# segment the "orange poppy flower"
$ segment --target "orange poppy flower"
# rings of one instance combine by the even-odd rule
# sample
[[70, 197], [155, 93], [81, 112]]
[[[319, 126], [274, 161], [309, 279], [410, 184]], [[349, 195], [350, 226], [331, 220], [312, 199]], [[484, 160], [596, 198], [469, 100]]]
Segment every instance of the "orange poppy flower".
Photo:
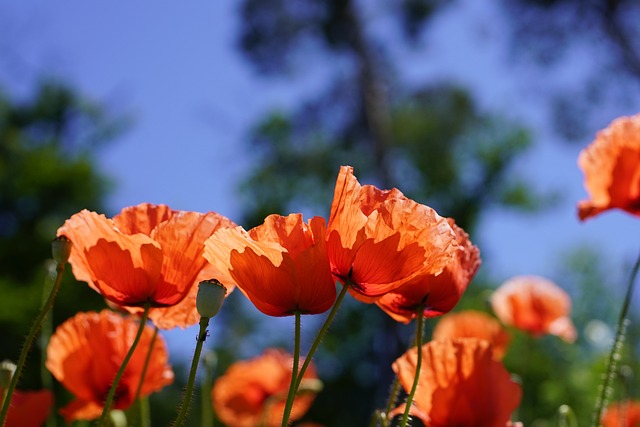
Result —
[[[47, 350], [46, 366], [56, 379], [77, 398], [60, 411], [67, 421], [78, 420], [90, 420], [101, 416], [103, 404], [118, 370], [132, 344], [139, 326], [138, 322], [132, 317], [124, 317], [108, 310], [97, 312], [79, 313], [59, 326], [51, 338]], [[153, 335], [153, 329], [147, 325], [117, 388], [113, 409], [125, 409], [133, 403]], [[163, 339], [158, 335], [153, 345], [152, 353], [141, 390], [141, 395], [145, 396], [159, 390], [173, 381], [173, 373], [168, 363], [168, 353]]]
[[571, 300], [568, 294], [554, 283], [544, 278], [536, 276], [517, 276], [502, 284], [493, 294], [490, 300], [493, 310], [497, 316], [504, 324], [516, 327], [537, 337], [547, 334], [556, 335], [568, 342], [575, 342], [577, 333], [570, 318]]
[[[237, 427], [254, 427], [260, 425], [267, 427], [279, 427], [282, 422], [288, 390], [291, 381], [293, 357], [282, 350], [268, 349], [261, 355], [249, 360], [237, 362], [230, 366], [226, 373], [217, 379], [213, 385], [211, 397], [216, 416], [227, 425]], [[311, 391], [304, 391], [295, 397], [290, 419], [294, 421], [302, 417], [309, 409], [315, 398], [315, 393]], [[303, 376], [302, 388], [305, 380], [317, 380], [314, 368], [311, 364]]]
[[602, 418], [602, 423], [603, 427], [640, 427], [640, 401], [625, 401], [614, 403], [608, 406], [605, 413]]
[[228, 278], [207, 264], [202, 255], [204, 242], [216, 229], [235, 226], [233, 222], [218, 214], [211, 212], [206, 214], [173, 210], [165, 205], [152, 205], [146, 203], [124, 209], [111, 220], [102, 215], [84, 210], [72, 216], [57, 232], [58, 236], [64, 235], [72, 241], [72, 249], [69, 261], [76, 279], [84, 281], [110, 301], [126, 308], [131, 312], [140, 311], [140, 307], [150, 302], [152, 307], [161, 309], [151, 309], [149, 316], [158, 326], [166, 329], [176, 326], [186, 327], [198, 322], [198, 317], [195, 308], [195, 299], [198, 281], [215, 277], [222, 281]]
[[435, 326], [432, 335], [432, 340], [442, 340], [460, 338], [478, 338], [492, 343], [494, 357], [499, 360], [503, 358], [505, 354], [511, 337], [498, 321], [489, 315], [480, 311], [470, 310], [466, 310], [455, 313], [451, 313], [442, 317]]
[[450, 263], [454, 256], [456, 247], [456, 237], [450, 225], [431, 208], [407, 198], [397, 189], [383, 191], [371, 185], [361, 186], [354, 175], [352, 167], [342, 165], [337, 179], [327, 232], [327, 248], [332, 273], [336, 279], [344, 284], [348, 278], [352, 284], [349, 290], [359, 300], [370, 302], [390, 291], [399, 287], [417, 275], [438, 274]]
[[480, 265], [479, 249], [470, 242], [468, 234], [455, 224], [454, 220], [448, 219], [449, 224], [455, 232], [458, 244], [454, 254], [454, 258], [439, 275], [429, 273], [416, 275], [402, 286], [385, 294], [376, 301], [377, 305], [394, 319], [403, 323], [408, 323], [417, 316], [417, 308], [424, 304], [423, 317], [435, 317], [449, 312], [459, 301], [464, 292], [476, 273]]
[[336, 297], [335, 283], [331, 276], [324, 242], [325, 228], [325, 220], [320, 217], [313, 217], [308, 224], [304, 223], [301, 214], [292, 214], [288, 216], [272, 215], [268, 216], [263, 224], [247, 232], [240, 227], [219, 230], [205, 242], [204, 257], [219, 270], [226, 270], [241, 290], [262, 313], [273, 316], [284, 316], [291, 315], [298, 310], [305, 314], [315, 314], [324, 312], [332, 305]]
[[[25, 391], [15, 390], [13, 394], [5, 422], [4, 427], [42, 427], [47, 419], [51, 410], [53, 403], [53, 395], [49, 390]], [[4, 390], [0, 389], [0, 404], [2, 401], [1, 396], [4, 396]]]
[[[522, 394], [520, 385], [512, 381], [509, 374], [500, 361], [493, 359], [491, 344], [487, 341], [471, 338], [463, 338], [454, 340], [432, 341], [423, 346], [423, 361], [419, 376], [419, 381], [411, 413], [430, 427], [447, 427], [451, 426], [472, 427], [504, 427], [509, 424], [510, 415], [519, 405]], [[414, 380], [417, 358], [417, 350], [415, 346], [394, 362], [392, 366], [405, 390], [410, 390]], [[391, 414], [396, 416], [401, 407]]]
[[585, 175], [585, 187], [591, 199], [579, 202], [578, 207], [579, 219], [584, 220], [609, 209], [618, 208], [640, 217], [640, 114], [630, 117], [622, 117], [615, 120], [605, 129], [597, 134], [595, 141], [581, 152], [578, 158], [578, 164]]

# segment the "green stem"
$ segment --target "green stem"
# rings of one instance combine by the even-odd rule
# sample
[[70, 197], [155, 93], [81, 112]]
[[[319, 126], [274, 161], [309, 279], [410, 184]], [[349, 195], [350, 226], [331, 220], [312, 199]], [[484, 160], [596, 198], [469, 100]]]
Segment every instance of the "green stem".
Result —
[[178, 416], [173, 424], [174, 427], [179, 427], [183, 425], [186, 419], [194, 387], [196, 374], [203, 345], [207, 337], [207, 326], [208, 328], [210, 318], [206, 317], [201, 317], [199, 324], [199, 331], [196, 346], [186, 389]]
[[149, 420], [148, 401], [144, 399], [141, 399], [141, 391], [143, 386], [150, 361], [158, 334], [159, 331], [157, 326], [154, 326], [154, 332], [149, 344], [149, 348], [146, 356], [138, 386], [136, 390], [134, 401], [136, 404], [137, 409], [135, 412], [134, 418], [131, 422], [132, 425], [138, 425], [138, 419], [140, 422], [140, 427], [147, 427], [149, 424]]
[[421, 305], [417, 310], [417, 323], [415, 340], [417, 353], [417, 359], [414, 380], [411, 390], [406, 400], [406, 404], [400, 427], [406, 427], [409, 417], [410, 410], [418, 384], [422, 361], [422, 342], [424, 318], [423, 311], [423, 306]]
[[158, 327], [154, 325], [154, 332], [149, 345], [149, 349], [146, 356], [141, 375], [140, 381], [137, 388], [134, 401], [140, 399], [141, 391], [146, 375], [155, 343], [158, 335]]
[[300, 370], [297, 375], [295, 390], [297, 392], [305, 372], [311, 362], [313, 356], [322, 339], [326, 333], [336, 314], [347, 292], [349, 285], [352, 283], [347, 279], [330, 312], [317, 335], [306, 357]]
[[400, 384], [398, 376], [396, 375], [392, 384], [390, 393], [385, 410], [383, 414], [384, 418], [382, 425], [382, 427], [389, 427], [389, 415], [395, 404], [397, 400], [400, 388]]
[[618, 321], [616, 334], [614, 342], [610, 352], [599, 396], [596, 402], [596, 406], [591, 425], [594, 427], [600, 427], [602, 416], [604, 409], [608, 403], [609, 396], [611, 392], [611, 383], [616, 372], [617, 364], [624, 342], [626, 329], [628, 322], [627, 316], [632, 297], [636, 277], [640, 268], [640, 254], [633, 267], [629, 280], [625, 297]]
[[[40, 372], [42, 385], [44, 389], [53, 390], [53, 378], [51, 373], [46, 367], [47, 352], [43, 350], [46, 349], [49, 341], [53, 332], [53, 321], [52, 316], [47, 316], [43, 322], [39, 338], [39, 344], [41, 349]], [[56, 269], [57, 262], [50, 260], [47, 263], [47, 279], [44, 284], [41, 304], [44, 306], [49, 295], [57, 274]], [[46, 421], [46, 427], [57, 427], [57, 421], [55, 411], [51, 411]], [[54, 407], [56, 406], [54, 401], [52, 405]]]
[[116, 375], [108, 393], [101, 416], [98, 422], [98, 426], [106, 426], [108, 415], [120, 380], [140, 340], [145, 328], [149, 313], [150, 303], [146, 303], [143, 312], [138, 330], [133, 342], [120, 367]]
[[295, 310], [295, 315], [294, 349], [293, 361], [292, 376], [288, 394], [283, 415], [282, 423], [282, 427], [287, 427], [289, 423], [289, 419], [297, 389], [298, 370], [300, 354], [300, 340], [301, 318], [301, 314], [299, 310]]
[[369, 427], [377, 427], [379, 421], [383, 421], [382, 422], [384, 426], [384, 423], [385, 415], [381, 410], [377, 409], [374, 412], [372, 417], [370, 421]]
[[216, 359], [214, 351], [210, 351], [205, 353], [203, 357], [204, 375], [201, 384], [201, 427], [212, 427], [214, 424], [214, 420], [211, 397], [212, 384], [215, 373]]
[[16, 368], [6, 392], [2, 405], [2, 409], [0, 413], [0, 426], [4, 426], [8, 412], [11, 400], [21, 374], [21, 372], [25, 364], [27, 355], [40, 328], [43, 322], [51, 308], [59, 290], [66, 262], [64, 263], [58, 263], [56, 266], [56, 278], [52, 289], [47, 300], [41, 309], [28, 334], [20, 355]]

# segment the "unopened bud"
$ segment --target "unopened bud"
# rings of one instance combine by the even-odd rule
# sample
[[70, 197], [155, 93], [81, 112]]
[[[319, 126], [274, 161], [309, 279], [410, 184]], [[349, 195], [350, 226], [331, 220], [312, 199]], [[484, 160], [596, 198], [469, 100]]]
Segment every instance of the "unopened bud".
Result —
[[72, 244], [70, 240], [66, 236], [62, 235], [55, 238], [52, 242], [52, 255], [55, 261], [58, 265], [62, 265], [66, 264], [70, 256]]
[[14, 363], [9, 360], [5, 360], [0, 363], [0, 388], [6, 390], [9, 386], [12, 378], [14, 374], [17, 367]]
[[226, 295], [227, 290], [225, 286], [215, 279], [211, 279], [209, 280], [201, 281], [199, 284], [196, 301], [196, 308], [201, 317], [211, 318], [217, 314], [221, 307]]

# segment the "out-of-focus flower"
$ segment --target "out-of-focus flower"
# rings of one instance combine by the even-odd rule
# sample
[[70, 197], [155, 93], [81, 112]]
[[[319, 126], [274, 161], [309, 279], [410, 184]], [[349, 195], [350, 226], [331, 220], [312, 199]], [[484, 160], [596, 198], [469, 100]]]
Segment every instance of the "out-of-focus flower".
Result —
[[[131, 316], [124, 317], [104, 309], [99, 313], [91, 312], [79, 313], [59, 326], [51, 338], [47, 350], [46, 366], [57, 380], [77, 398], [60, 411], [67, 421], [78, 420], [90, 420], [100, 416], [103, 408], [103, 404], [118, 370], [131, 346], [139, 326], [138, 322]], [[113, 409], [124, 409], [130, 406], [133, 402], [137, 388], [140, 383], [145, 360], [149, 351], [153, 335], [153, 328], [146, 326], [116, 391]], [[173, 381], [173, 373], [168, 363], [168, 355], [165, 343], [161, 337], [157, 336], [153, 344], [152, 352], [141, 390], [141, 396], [145, 396], [159, 390]]]
[[215, 277], [224, 282], [228, 288], [233, 285], [226, 275], [210, 266], [202, 256], [204, 241], [217, 229], [235, 226], [233, 222], [215, 212], [203, 213], [172, 210], [167, 206], [144, 203], [124, 209], [112, 219], [108, 219], [103, 215], [84, 210], [72, 216], [57, 232], [58, 237], [64, 235], [73, 242], [69, 261], [76, 279], [86, 282], [107, 299], [131, 312], [137, 312], [147, 303], [152, 304], [149, 316], [160, 328], [167, 329], [177, 326], [185, 327], [197, 323], [199, 319], [195, 306], [198, 282]]
[[451, 313], [442, 317], [436, 325], [433, 331], [432, 340], [441, 340], [461, 338], [478, 338], [492, 343], [494, 358], [500, 360], [505, 356], [510, 339], [509, 334], [498, 321], [489, 315], [480, 311], [468, 310], [455, 313]]
[[[53, 403], [53, 395], [49, 390], [27, 391], [15, 390], [13, 394], [5, 422], [4, 427], [42, 427], [47, 419], [51, 410]], [[0, 387], [0, 402], [2, 402], [1, 396], [4, 396], [4, 390]]]
[[325, 228], [325, 220], [320, 217], [314, 217], [305, 224], [301, 214], [292, 214], [287, 216], [271, 215], [266, 218], [263, 224], [246, 232], [240, 227], [220, 230], [215, 233], [205, 242], [204, 257], [219, 270], [225, 270], [243, 292], [259, 310], [268, 315], [275, 316], [293, 315], [296, 310], [304, 314], [315, 314], [324, 312], [332, 305], [336, 297], [335, 283], [331, 276], [324, 242]]
[[[267, 427], [277, 427], [281, 425], [288, 391], [291, 380], [293, 357], [282, 350], [268, 349], [261, 355], [249, 360], [237, 362], [230, 366], [226, 373], [215, 381], [212, 391], [212, 401], [215, 414], [227, 425], [237, 427], [254, 427], [260, 425]], [[312, 364], [304, 375], [300, 390], [294, 400], [290, 419], [294, 421], [300, 418], [307, 412], [314, 400], [316, 393], [305, 387], [305, 381], [318, 381]]]
[[554, 283], [544, 278], [537, 276], [516, 276], [502, 284], [493, 294], [490, 300], [493, 310], [497, 316], [504, 324], [513, 326], [537, 337], [547, 334], [556, 335], [568, 342], [574, 342], [578, 334], [570, 318], [571, 300], [568, 294]]
[[398, 189], [382, 190], [370, 185], [361, 186], [354, 175], [352, 167], [342, 166], [337, 179], [327, 231], [327, 249], [332, 273], [336, 279], [344, 284], [348, 279], [351, 283], [349, 290], [355, 298], [365, 302], [372, 302], [377, 298], [401, 286], [418, 275], [438, 274], [452, 261], [456, 251], [456, 235], [446, 219], [439, 216], [433, 209], [405, 197]]
[[[509, 418], [520, 402], [522, 394], [520, 385], [512, 381], [509, 374], [500, 361], [494, 360], [490, 342], [472, 338], [462, 338], [453, 340], [431, 341], [423, 346], [423, 361], [419, 376], [419, 383], [410, 412], [430, 427], [447, 427], [451, 426], [472, 427], [504, 427], [510, 424]], [[394, 362], [392, 366], [405, 390], [410, 390], [414, 379], [417, 359], [417, 350], [415, 346]], [[393, 414], [399, 413], [400, 407]]]
[[472, 244], [467, 233], [455, 224], [454, 220], [449, 218], [448, 222], [456, 234], [458, 246], [454, 253], [454, 258], [439, 275], [429, 273], [416, 275], [402, 286], [385, 294], [376, 301], [377, 305], [394, 319], [404, 323], [408, 323], [417, 316], [417, 307], [424, 306], [423, 313], [424, 317], [436, 317], [448, 312], [456, 305], [480, 266], [480, 260], [479, 249]]
[[584, 185], [591, 199], [578, 202], [578, 215], [582, 221], [609, 209], [618, 208], [640, 217], [640, 115], [629, 117], [622, 117], [615, 120], [605, 129], [598, 133], [594, 142], [582, 151], [578, 158], [578, 164], [586, 176]]
[[640, 427], [640, 401], [630, 400], [632, 401], [623, 401], [614, 403], [608, 406], [602, 418], [602, 423], [603, 427]]

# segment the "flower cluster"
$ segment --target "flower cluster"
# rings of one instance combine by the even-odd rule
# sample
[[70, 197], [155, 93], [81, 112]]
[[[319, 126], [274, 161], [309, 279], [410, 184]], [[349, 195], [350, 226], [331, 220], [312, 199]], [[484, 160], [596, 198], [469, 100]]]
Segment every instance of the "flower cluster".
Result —
[[[142, 204], [124, 209], [112, 219], [86, 209], [70, 217], [57, 231], [56, 262], [63, 266], [67, 258], [77, 280], [85, 282], [105, 299], [108, 310], [78, 314], [57, 327], [46, 349], [46, 368], [75, 398], [58, 411], [68, 421], [97, 419], [104, 426], [110, 409], [126, 409], [172, 382], [174, 377], [160, 330], [201, 325], [184, 403], [174, 425], [183, 425], [209, 318], [216, 315], [225, 297], [236, 287], [259, 311], [271, 317], [293, 316], [296, 330], [292, 354], [280, 349], [266, 349], [261, 355], [233, 364], [212, 384], [211, 401], [217, 417], [229, 427], [284, 426], [305, 416], [322, 386], [311, 358], [347, 293], [361, 303], [375, 305], [398, 323], [417, 323], [414, 344], [390, 366], [408, 397], [402, 402], [393, 392], [386, 410], [377, 411], [377, 425], [387, 426], [401, 417], [403, 427], [411, 414], [430, 427], [464, 426], [504, 427], [522, 424], [510, 420], [522, 400], [522, 385], [512, 379], [503, 362], [514, 328], [537, 338], [550, 333], [571, 344], [578, 336], [570, 317], [571, 297], [551, 280], [536, 276], [517, 276], [506, 281], [490, 297], [491, 312], [453, 310], [480, 268], [480, 251], [452, 218], [442, 217], [433, 209], [408, 198], [398, 189], [384, 190], [359, 183], [351, 166], [342, 166], [338, 174], [328, 221], [318, 216], [305, 221], [300, 213], [267, 216], [262, 224], [247, 231], [216, 212], [200, 213], [174, 210], [165, 205]], [[613, 207], [640, 215], [640, 116], [617, 120], [580, 154], [579, 164], [586, 174], [585, 185], [592, 199], [578, 204], [579, 217], [585, 220]], [[15, 381], [0, 384], [3, 394], [8, 390], [2, 417], [5, 426], [40, 426], [53, 407], [51, 393], [14, 391]], [[331, 310], [305, 357], [300, 354], [300, 315], [317, 315]], [[621, 417], [637, 424], [637, 402], [614, 404], [602, 418], [603, 425], [619, 425]], [[431, 340], [423, 344], [423, 320], [440, 316]]]

